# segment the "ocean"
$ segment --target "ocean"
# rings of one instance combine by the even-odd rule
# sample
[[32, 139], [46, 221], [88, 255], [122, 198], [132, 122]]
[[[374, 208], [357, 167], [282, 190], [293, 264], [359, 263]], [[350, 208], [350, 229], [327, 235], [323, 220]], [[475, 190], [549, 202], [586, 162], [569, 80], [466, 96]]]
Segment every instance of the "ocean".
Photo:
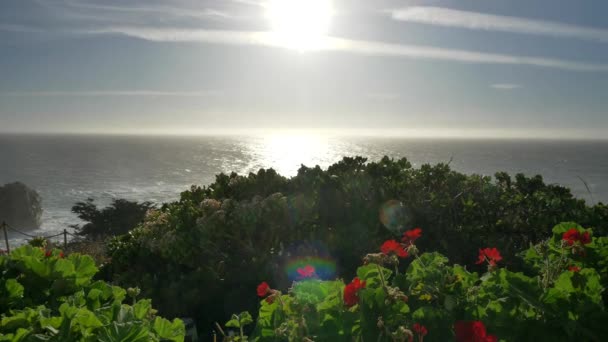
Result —
[[[373, 161], [385, 155], [395, 158], [406, 157], [416, 166], [426, 163], [450, 162], [451, 168], [466, 173], [492, 175], [498, 171], [506, 171], [511, 174], [542, 175], [546, 183], [557, 183], [571, 188], [575, 195], [591, 203], [608, 202], [608, 141], [490, 140], [382, 138], [384, 137], [352, 137], [298, 134], [294, 135], [243, 136], [190, 136], [186, 137], [164, 136], [55, 135], [0, 135], [0, 184], [20, 181], [35, 189], [42, 196], [44, 210], [41, 229], [29, 233], [50, 235], [80, 221], [70, 210], [74, 203], [93, 197], [99, 205], [105, 205], [118, 198], [159, 203], [176, 200], [181, 192], [193, 185], [209, 185], [220, 172], [234, 172], [244, 174], [271, 167], [286, 176], [294, 176], [301, 165], [326, 167], [346, 156], [363, 156]], [[23, 241], [17, 236], [10, 236], [16, 242]]]

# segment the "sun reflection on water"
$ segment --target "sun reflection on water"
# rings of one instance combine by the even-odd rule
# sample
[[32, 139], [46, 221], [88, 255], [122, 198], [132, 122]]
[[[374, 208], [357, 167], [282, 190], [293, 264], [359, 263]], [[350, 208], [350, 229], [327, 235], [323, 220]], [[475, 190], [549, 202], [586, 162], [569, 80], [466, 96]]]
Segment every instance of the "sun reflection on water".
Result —
[[283, 175], [295, 175], [301, 164], [305, 164], [311, 167], [318, 163], [327, 159], [326, 156], [331, 153], [330, 144], [327, 137], [309, 134], [273, 134], [263, 138], [260, 152], [262, 164], [267, 165], [271, 165], [278, 172]]

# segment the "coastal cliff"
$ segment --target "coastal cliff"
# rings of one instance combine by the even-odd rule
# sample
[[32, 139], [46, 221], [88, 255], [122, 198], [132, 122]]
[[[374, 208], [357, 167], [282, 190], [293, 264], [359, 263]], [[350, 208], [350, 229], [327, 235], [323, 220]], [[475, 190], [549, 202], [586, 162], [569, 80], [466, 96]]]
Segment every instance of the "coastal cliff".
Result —
[[40, 221], [42, 213], [41, 197], [35, 190], [20, 182], [13, 182], [0, 187], [0, 222], [3, 221], [12, 226], [19, 229], [32, 230], [40, 227]]

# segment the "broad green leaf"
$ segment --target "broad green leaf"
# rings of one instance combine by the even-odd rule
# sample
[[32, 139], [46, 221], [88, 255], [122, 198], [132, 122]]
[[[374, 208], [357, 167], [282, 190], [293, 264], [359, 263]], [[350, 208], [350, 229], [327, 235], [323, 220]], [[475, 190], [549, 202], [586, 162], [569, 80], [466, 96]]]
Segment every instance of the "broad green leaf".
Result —
[[69, 259], [74, 265], [76, 276], [76, 281], [77, 285], [83, 285], [90, 282], [91, 278], [96, 274], [98, 270], [93, 259], [87, 255], [82, 255], [75, 253], [74, 254], [70, 254]]
[[152, 307], [150, 299], [146, 299], [144, 300], [140, 300], [136, 303], [133, 306], [133, 312], [136, 318], [138, 319], [142, 319], [146, 317], [150, 311]]
[[160, 317], [156, 317], [154, 321], [153, 328], [160, 339], [166, 339], [177, 342], [180, 342], [184, 340], [185, 331], [185, 327], [182, 321], [178, 319], [175, 319], [171, 322], [167, 320]]
[[246, 312], [243, 312], [239, 315], [241, 326], [245, 326], [249, 324], [253, 323], [253, 319], [249, 312], [245, 311]]
[[114, 322], [110, 325], [101, 329], [98, 338], [98, 342], [147, 342], [151, 341], [150, 334], [144, 326], [132, 322], [126, 323], [120, 323]]
[[5, 287], [7, 291], [9, 299], [19, 299], [23, 297], [24, 291], [24, 287], [15, 279], [8, 279], [7, 281], [6, 279]]
[[376, 287], [381, 285], [381, 279], [379, 269], [381, 270], [385, 280], [387, 283], [392, 273], [392, 271], [376, 264], [370, 263], [370, 264], [362, 266], [357, 269], [357, 275], [360, 280], [366, 282], [366, 287]]
[[240, 324], [238, 320], [233, 318], [227, 322], [226, 322], [225, 326], [228, 327], [236, 328], [240, 328]]

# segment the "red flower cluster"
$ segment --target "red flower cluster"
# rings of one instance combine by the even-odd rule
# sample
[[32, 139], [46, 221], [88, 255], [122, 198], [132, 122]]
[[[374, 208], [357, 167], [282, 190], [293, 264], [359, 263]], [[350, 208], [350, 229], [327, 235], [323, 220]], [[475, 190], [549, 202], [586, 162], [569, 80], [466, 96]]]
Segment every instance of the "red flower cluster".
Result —
[[310, 278], [315, 276], [315, 269], [314, 267], [310, 265], [307, 265], [303, 268], [299, 268], [297, 269], [297, 273], [298, 273], [300, 278], [304, 279], [306, 278]]
[[575, 272], [575, 273], [580, 271], [581, 270], [580, 267], [576, 266], [577, 265], [573, 265], [568, 267], [568, 271]]
[[498, 248], [485, 248], [479, 250], [479, 255], [478, 260], [475, 264], [481, 264], [485, 261], [487, 260], [490, 266], [496, 266], [497, 262], [501, 261], [502, 257], [497, 249]]
[[394, 254], [401, 258], [404, 258], [408, 256], [407, 252], [400, 243], [395, 240], [388, 240], [384, 242], [380, 248], [381, 252], [387, 255], [389, 255]]
[[359, 299], [358, 295], [358, 291], [366, 287], [366, 282], [361, 280], [356, 276], [351, 283], [346, 285], [344, 289], [344, 294], [343, 296], [344, 302], [347, 307], [351, 307], [358, 303]]
[[412, 328], [414, 332], [418, 334], [419, 338], [418, 341], [421, 342], [423, 341], [424, 335], [425, 337], [428, 333], [428, 331], [426, 327], [418, 323], [414, 323]]
[[[49, 251], [45, 251], [45, 257], [48, 258], [52, 257], [53, 255], [53, 254], [52, 250], [47, 250]], [[60, 251], [58, 255], [58, 259], [59, 258], [63, 259], [65, 256], [63, 251]]]
[[257, 295], [260, 297], [264, 297], [268, 294], [270, 293], [270, 287], [267, 282], [263, 282], [259, 284], [257, 288]]
[[406, 231], [403, 236], [402, 238], [402, 242], [406, 244], [408, 246], [412, 245], [415, 241], [416, 240], [421, 237], [422, 233], [422, 229], [420, 228], [414, 228], [414, 229]]
[[581, 234], [577, 228], [572, 228], [562, 234], [562, 240], [564, 241], [570, 246], [574, 245], [577, 241], [581, 243], [583, 245], [589, 244], [591, 242], [591, 238], [589, 232], [584, 232]]
[[257, 290], [257, 294], [258, 296], [263, 298], [264, 297], [268, 295], [271, 295], [267, 297], [265, 299], [266, 303], [272, 304], [274, 300], [278, 293], [278, 291], [274, 290], [271, 289], [269, 285], [265, 282], [263, 282], [258, 285]]
[[487, 334], [485, 325], [480, 321], [457, 321], [454, 325], [455, 333], [457, 342], [497, 342], [498, 340], [496, 336]]

